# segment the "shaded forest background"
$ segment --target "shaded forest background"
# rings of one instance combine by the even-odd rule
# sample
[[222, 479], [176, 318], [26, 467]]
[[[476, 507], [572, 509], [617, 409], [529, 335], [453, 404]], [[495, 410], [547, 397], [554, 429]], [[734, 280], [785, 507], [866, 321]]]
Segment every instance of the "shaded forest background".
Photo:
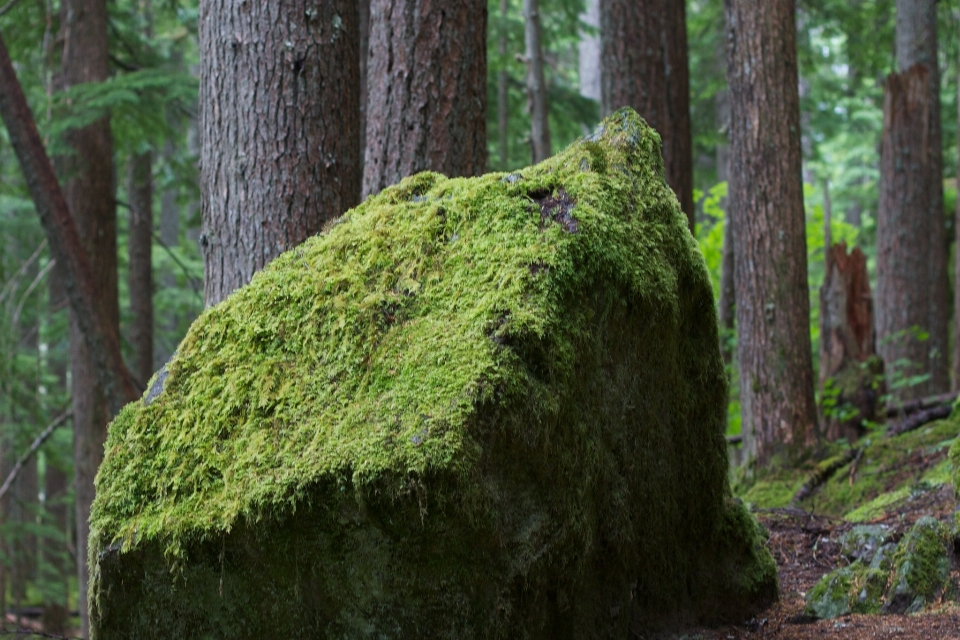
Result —
[[[118, 0], [108, 3], [109, 80], [61, 87], [60, 3], [50, 0], [11, 0], [0, 7], [0, 26], [50, 156], [70, 158], [66, 135], [110, 116], [117, 197], [119, 303], [123, 349], [142, 383], [170, 357], [192, 321], [205, 307], [198, 161], [200, 157], [198, 121], [199, 55], [197, 2]], [[799, 2], [797, 17], [801, 136], [813, 371], [820, 366], [820, 288], [824, 279], [825, 246], [841, 241], [862, 248], [872, 280], [877, 268], [877, 233], [884, 82], [896, 69], [894, 0], [808, 0]], [[0, 130], [0, 480], [5, 477], [32, 441], [70, 407], [69, 324], [62, 285], [5, 129]], [[529, 95], [525, 1], [493, 0], [488, 3], [487, 56], [487, 170], [510, 171], [559, 150], [595, 127], [601, 116], [597, 10], [583, 0], [542, 0], [539, 7], [548, 132], [546, 140]], [[63, 617], [76, 608], [78, 595], [73, 439], [70, 427], [55, 429], [0, 501], [0, 610]], [[686, 13], [692, 125], [695, 235], [704, 254], [720, 301], [726, 224], [729, 111], [723, 0], [688, 0]], [[960, 74], [960, 9], [945, 1], [937, 4], [944, 176], [957, 176], [957, 79]], [[925, 385], [930, 373], [913, 361], [887, 362], [887, 383], [891, 391]], [[133, 294], [145, 288], [132, 277], [131, 263], [147, 258], [153, 268], [152, 310]], [[729, 436], [740, 434], [741, 414], [735, 358], [730, 357]], [[955, 238], [956, 179], [944, 180], [946, 238]], [[831, 415], [844, 411], [828, 387], [817, 396], [821, 411]], [[147, 249], [131, 240], [143, 211], [150, 213]], [[721, 331], [725, 349], [733, 355], [737, 338], [731, 319]], [[144, 312], [152, 317], [151, 328], [143, 325]]]

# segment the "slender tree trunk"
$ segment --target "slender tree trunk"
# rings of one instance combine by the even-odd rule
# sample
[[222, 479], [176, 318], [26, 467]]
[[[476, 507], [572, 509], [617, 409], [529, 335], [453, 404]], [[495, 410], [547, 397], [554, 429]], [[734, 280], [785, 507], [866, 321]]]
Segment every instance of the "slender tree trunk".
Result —
[[487, 3], [483, 0], [463, 0], [456, 2], [435, 2], [411, 0], [371, 0], [367, 142], [363, 182], [363, 196], [374, 194], [408, 176], [427, 169], [451, 176], [474, 176], [485, 171], [487, 164], [486, 113], [486, 45]]
[[[952, 391], [960, 391], [960, 198], [957, 198], [954, 227], [955, 239], [954, 245], [955, 249], [954, 266], [954, 307], [953, 324]], [[958, 86], [958, 104], [960, 104], [960, 71], [957, 78]], [[958, 143], [960, 143], [960, 110], [958, 110]], [[960, 189], [960, 163], [958, 163], [957, 184]]]
[[[508, 95], [509, 74], [505, 67], [498, 72], [498, 100], [497, 104], [498, 126], [498, 142], [500, 161], [500, 171], [506, 171], [509, 166], [509, 108]], [[507, 17], [509, 6], [509, 0], [500, 0], [500, 34], [498, 42], [498, 52], [502, 61], [506, 59], [507, 53]]]
[[[601, 58], [600, 39], [598, 35], [581, 31], [578, 47], [579, 57], [579, 76], [580, 84], [579, 89], [580, 95], [597, 101], [601, 99], [600, 79], [601, 69]], [[584, 10], [580, 15], [582, 23], [599, 30], [600, 20], [599, 0], [586, 0]]]
[[247, 282], [272, 259], [320, 231], [324, 223], [357, 204], [360, 192], [358, 4], [345, 0], [308, 4], [292, 0], [253, 2], [245, 0], [201, 0], [199, 30], [201, 59], [200, 110], [201, 148], [202, 244], [204, 256], [206, 305], [210, 307]]
[[370, 6], [371, 0], [359, 0], [358, 4], [359, 44], [360, 63], [359, 68], [359, 87], [360, 116], [359, 127], [360, 143], [358, 149], [360, 156], [362, 177], [362, 163], [366, 146], [367, 103], [369, 90], [368, 85], [368, 69], [370, 33]]
[[[119, 335], [119, 317], [113, 144], [109, 120], [103, 118], [88, 126], [67, 134], [67, 142], [77, 153], [65, 162], [70, 179], [65, 188], [65, 196], [91, 264], [105, 318], [112, 334]], [[94, 497], [94, 477], [102, 459], [107, 425], [112, 415], [102, 388], [97, 383], [95, 362], [84, 341], [78, 317], [75, 313], [71, 315], [71, 355], [77, 536], [79, 599], [83, 636], [88, 637], [87, 595], [88, 575], [86, 560], [90, 507]], [[109, 61], [106, 0], [63, 0], [61, 7], [61, 24], [63, 45], [62, 74], [65, 89], [80, 83], [105, 81], [109, 76]]]
[[631, 106], [662, 136], [666, 179], [679, 199], [683, 212], [687, 215], [690, 229], [694, 229], [692, 133], [690, 118], [689, 77], [685, 15], [685, 3], [674, 0], [600, 0], [601, 66], [601, 109], [606, 115], [623, 106]]
[[794, 0], [773, 0], [761, 3], [750, 0], [726, 0], [726, 13], [731, 124], [730, 194], [735, 204], [731, 220], [736, 241], [735, 264], [739, 364], [743, 430], [746, 448], [764, 466], [777, 457], [793, 458], [811, 449], [818, 441], [809, 324], [805, 227], [801, 171], [798, 77]]
[[[913, 154], [916, 159], [925, 154], [924, 173], [914, 176], [924, 182], [916, 184], [916, 189], [924, 189], [929, 193], [920, 207], [920, 202], [904, 202], [913, 212], [905, 222], [909, 224], [922, 224], [927, 230], [927, 237], [923, 243], [904, 249], [923, 253], [927, 272], [925, 294], [929, 298], [928, 319], [918, 325], [930, 334], [925, 346], [929, 355], [918, 362], [930, 376], [929, 384], [919, 386], [907, 395], [944, 393], [950, 388], [948, 352], [949, 348], [948, 335], [950, 311], [947, 250], [942, 182], [943, 176], [939, 88], [940, 84], [937, 50], [937, 0], [897, 0], [896, 35], [897, 69], [902, 74], [917, 64], [927, 67], [926, 86], [927, 97], [923, 104], [924, 111], [918, 114], [927, 125], [923, 136], [907, 141], [914, 147]], [[878, 303], [887, 306], [891, 303], [878, 295]], [[890, 334], [880, 333], [881, 342], [889, 338]], [[888, 307], [883, 314], [891, 315]], [[914, 281], [914, 288], [922, 281]], [[893, 255], [895, 263], [899, 256]]]
[[[930, 244], [933, 202], [937, 197], [929, 180], [933, 155], [927, 147], [930, 142], [929, 71], [925, 65], [917, 65], [902, 73], [892, 75], [886, 80], [883, 131], [881, 146], [881, 172], [877, 232], [877, 329], [880, 353], [886, 362], [892, 390], [901, 401], [928, 395], [929, 385], [917, 385], [897, 389], [897, 380], [931, 371], [933, 339], [924, 340], [917, 333], [929, 330], [934, 305], [929, 287], [923, 285], [930, 282], [930, 264], [934, 251]], [[908, 361], [908, 369], [897, 364]]]
[[129, 336], [135, 355], [132, 371], [142, 385], [146, 384], [153, 372], [153, 336], [154, 330], [152, 253], [153, 209], [152, 153], [148, 151], [131, 156], [128, 194], [130, 203], [128, 222], [128, 282], [130, 301], [131, 321]]
[[544, 73], [544, 67], [539, 6], [539, 0], [523, 0], [523, 8], [525, 23], [525, 44], [527, 63], [527, 84], [531, 118], [531, 139], [532, 161], [537, 164], [552, 155], [549, 119], [549, 106]]

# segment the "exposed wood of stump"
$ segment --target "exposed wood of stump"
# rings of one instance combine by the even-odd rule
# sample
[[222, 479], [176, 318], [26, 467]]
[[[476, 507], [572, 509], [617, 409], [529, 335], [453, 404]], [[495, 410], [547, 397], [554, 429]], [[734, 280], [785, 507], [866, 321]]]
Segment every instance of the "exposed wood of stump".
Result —
[[[863, 434], [863, 420], [877, 420], [882, 386], [883, 362], [876, 353], [873, 317], [873, 305], [864, 253], [857, 247], [848, 253], [845, 242], [831, 246], [827, 253], [824, 282], [820, 292], [821, 310], [820, 387], [822, 392], [828, 388], [839, 390], [833, 411], [821, 409], [823, 431], [829, 440], [845, 438], [852, 443]], [[841, 409], [846, 406], [857, 410], [854, 416]]]

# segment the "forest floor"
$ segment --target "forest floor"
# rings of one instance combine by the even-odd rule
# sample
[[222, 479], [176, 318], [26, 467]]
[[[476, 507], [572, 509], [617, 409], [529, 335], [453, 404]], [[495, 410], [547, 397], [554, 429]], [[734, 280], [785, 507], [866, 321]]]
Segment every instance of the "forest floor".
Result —
[[[876, 446], [865, 446], [866, 456], [874, 456], [869, 470], [840, 471], [825, 492], [836, 496], [843, 490], [852, 491], [858, 499], [845, 504], [846, 515], [839, 515], [834, 502], [832, 515], [820, 514], [832, 498], [825, 496], [804, 501], [800, 506], [754, 507], [754, 514], [770, 533], [767, 545], [779, 567], [781, 599], [778, 603], [742, 624], [713, 629], [694, 629], [667, 637], [679, 640], [733, 640], [737, 639], [804, 640], [817, 638], [860, 639], [960, 639], [960, 605], [955, 597], [960, 591], [960, 571], [955, 557], [947, 591], [953, 598], [944, 597], [927, 608], [924, 613], [912, 615], [848, 615], [833, 619], [817, 620], [803, 614], [807, 594], [825, 574], [848, 563], [840, 551], [839, 538], [854, 526], [850, 511], [879, 495], [907, 486], [912, 487], [909, 498], [856, 520], [861, 523], [889, 525], [898, 539], [922, 516], [932, 516], [944, 522], [951, 522], [959, 504], [951, 482], [930, 482], [949, 463], [943, 440], [951, 431], [960, 429], [960, 422], [944, 421], [922, 433], [907, 434], [896, 439], [885, 439]], [[862, 474], [881, 479], [877, 486], [864, 493], [853, 492]], [[752, 495], [777, 493], [768, 487]]]

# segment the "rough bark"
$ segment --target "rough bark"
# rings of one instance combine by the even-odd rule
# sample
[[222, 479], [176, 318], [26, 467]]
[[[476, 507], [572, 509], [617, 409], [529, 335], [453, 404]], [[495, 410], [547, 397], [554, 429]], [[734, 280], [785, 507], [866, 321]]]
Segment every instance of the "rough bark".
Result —
[[[112, 137], [109, 120], [102, 118], [89, 126], [67, 133], [66, 141], [76, 153], [65, 161], [69, 178], [64, 188], [67, 205], [74, 218], [84, 248], [89, 256], [106, 330], [119, 337], [119, 318], [115, 186]], [[78, 558], [86, 559], [90, 509], [95, 494], [94, 479], [102, 458], [107, 426], [112, 415], [101, 385], [97, 384], [95, 356], [84, 343], [80, 317], [71, 313], [71, 385], [74, 420], [74, 459]], [[109, 76], [109, 61], [106, 0], [64, 0], [61, 5], [61, 25], [63, 42], [62, 77], [64, 89], [83, 83], [105, 81]], [[79, 598], [83, 638], [88, 636], [89, 625], [87, 606], [88, 566], [82, 559], [78, 562]]]
[[201, 59], [200, 106], [202, 225], [201, 244], [205, 258], [205, 303], [210, 307], [250, 280], [257, 271], [283, 251], [319, 232], [325, 222], [339, 216], [358, 202], [360, 192], [359, 115], [359, 60], [357, 3], [345, 0], [317, 3], [289, 0], [250, 3], [246, 0], [203, 0], [200, 4], [199, 32]]
[[[718, 303], [718, 311], [721, 330], [721, 346], [725, 361], [729, 366], [734, 360], [734, 348], [731, 341], [734, 334], [735, 324], [735, 308], [736, 298], [735, 293], [734, 270], [735, 241], [731, 221], [733, 203], [728, 190], [727, 196], [721, 204], [726, 213], [721, 263], [720, 296]], [[729, 93], [724, 90], [717, 94], [716, 103], [719, 129], [726, 134], [730, 131]], [[717, 172], [717, 182], [729, 182], [729, 144], [725, 142], [718, 145], [716, 152]], [[725, 53], [721, 53], [725, 65]]]
[[685, 16], [685, 3], [671, 0], [600, 0], [601, 70], [601, 107], [605, 115], [622, 106], [631, 106], [659, 132], [663, 141], [663, 151], [666, 179], [677, 195], [692, 231], [694, 224], [692, 134], [689, 105], [689, 73]]
[[780, 455], [790, 458], [805, 452], [816, 444], [817, 436], [809, 321], [805, 227], [801, 173], [798, 79], [794, 0], [782, 0], [760, 3], [750, 0], [726, 0], [728, 78], [730, 95], [731, 130], [730, 194], [733, 202], [731, 221], [736, 242], [735, 263], [740, 390], [746, 449], [764, 466]]
[[147, 152], [131, 156], [129, 171], [128, 260], [128, 284], [130, 301], [131, 323], [129, 329], [129, 339], [135, 355], [132, 370], [141, 385], [145, 385], [154, 371], [153, 341], [154, 325], [152, 256], [153, 208], [152, 152]]
[[371, 0], [367, 130], [367, 142], [363, 180], [363, 197], [375, 193], [409, 175], [426, 170], [436, 171], [449, 176], [474, 176], [485, 171], [487, 163], [486, 116], [486, 43], [487, 3], [483, 0], [464, 0], [455, 3], [432, 0]]
[[854, 415], [846, 415], [841, 411], [824, 411], [823, 430], [830, 441], [845, 438], [851, 443], [863, 435], [863, 420], [877, 421], [881, 416], [880, 397], [884, 390], [878, 383], [883, 376], [882, 362], [876, 357], [873, 310], [873, 304], [865, 255], [856, 247], [848, 254], [846, 244], [842, 242], [829, 249], [826, 253], [824, 282], [820, 291], [820, 369], [819, 382], [821, 390], [831, 389], [822, 397], [831, 397], [832, 409], [843, 410], [845, 406], [857, 410]]
[[525, 25], [525, 51], [527, 66], [527, 87], [531, 121], [531, 150], [533, 163], [537, 163], [551, 156], [551, 141], [549, 119], [549, 104], [545, 80], [542, 41], [542, 31], [539, 7], [539, 0], [523, 0], [523, 9]]
[[[924, 173], [916, 176], [925, 180], [923, 188], [929, 191], [922, 208], [915, 206], [911, 220], [927, 228], [927, 240], [910, 250], [921, 250], [925, 257], [929, 319], [921, 325], [930, 333], [926, 346], [930, 356], [922, 361], [931, 378], [924, 389], [917, 389], [916, 393], [942, 393], [950, 389], [949, 341], [948, 336], [950, 313], [948, 262], [942, 182], [943, 178], [942, 137], [940, 114], [939, 77], [937, 26], [937, 0], [896, 0], [896, 41], [897, 69], [901, 74], [918, 64], [927, 67], [926, 88], [927, 97], [921, 117], [928, 124], [923, 135], [912, 140], [915, 156], [923, 152], [927, 155]], [[925, 222], [918, 221], [920, 217], [926, 218]], [[888, 336], [880, 334], [881, 340]]]
[[[936, 344], [931, 326], [935, 306], [930, 288], [930, 263], [935, 252], [930, 243], [934, 204], [940, 189], [931, 185], [929, 174], [935, 170], [934, 153], [928, 148], [932, 144], [930, 116], [929, 71], [925, 65], [917, 65], [902, 73], [891, 75], [886, 81], [880, 168], [880, 193], [877, 226], [877, 334], [880, 353], [886, 364], [891, 390], [900, 401], [930, 395], [934, 385], [918, 384], [904, 387], [897, 383], [906, 377], [931, 372], [936, 366], [934, 350]], [[922, 339], [920, 332], [930, 332], [930, 340]]]

